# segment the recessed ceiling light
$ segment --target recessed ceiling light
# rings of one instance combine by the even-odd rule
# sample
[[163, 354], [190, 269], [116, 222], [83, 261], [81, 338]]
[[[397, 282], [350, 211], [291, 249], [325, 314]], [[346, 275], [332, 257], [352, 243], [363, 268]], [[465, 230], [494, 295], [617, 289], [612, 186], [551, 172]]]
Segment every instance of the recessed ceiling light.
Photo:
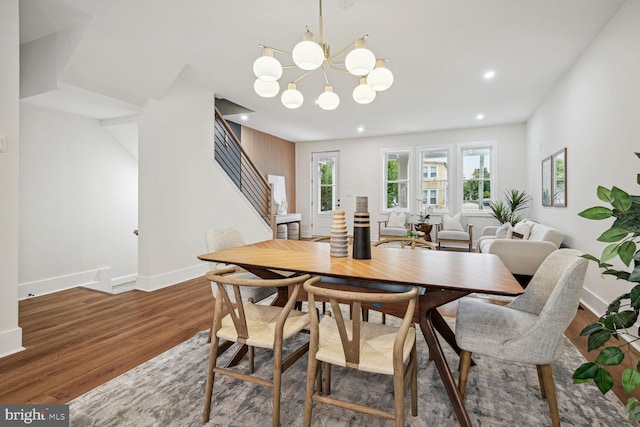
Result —
[[241, 120], [245, 121], [248, 120], [248, 116], [246, 115], [242, 115], [240, 116]]
[[476, 119], [479, 120], [483, 120], [484, 118], [484, 114], [480, 113], [476, 115]]
[[484, 78], [488, 80], [491, 79], [492, 79], [495, 77], [496, 73], [494, 70], [487, 70], [483, 75]]
[[361, 126], [357, 128], [357, 131], [361, 133], [364, 131], [364, 127]]

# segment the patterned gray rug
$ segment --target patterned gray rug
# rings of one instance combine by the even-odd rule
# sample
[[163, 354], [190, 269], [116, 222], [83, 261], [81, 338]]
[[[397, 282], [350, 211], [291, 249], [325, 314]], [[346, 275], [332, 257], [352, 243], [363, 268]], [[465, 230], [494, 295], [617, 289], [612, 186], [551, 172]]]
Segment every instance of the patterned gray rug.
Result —
[[[203, 331], [181, 344], [70, 402], [71, 426], [177, 426], [201, 426], [205, 378], [208, 353], [207, 332]], [[535, 366], [503, 364], [493, 359], [476, 356], [477, 365], [471, 368], [465, 402], [474, 426], [550, 426], [547, 402], [541, 398]], [[626, 420], [622, 403], [611, 393], [603, 397], [593, 384], [573, 385], [571, 379], [572, 371], [585, 360], [566, 338], [565, 354], [562, 360], [553, 365], [562, 426], [615, 426]], [[271, 421], [271, 390], [224, 376], [216, 376], [210, 426], [256, 426], [269, 425]], [[434, 364], [428, 360], [426, 344], [420, 334], [418, 341], [419, 363], [419, 415], [415, 418], [410, 415], [407, 396], [407, 426], [458, 426]], [[336, 367], [332, 373], [332, 393], [350, 396], [355, 401], [374, 403], [381, 409], [390, 410], [394, 402], [391, 377], [342, 370]], [[302, 425], [306, 360], [304, 356], [284, 373], [281, 419], [282, 426]], [[390, 426], [392, 422], [315, 403], [314, 426]], [[267, 350], [256, 349], [256, 367], [258, 375], [270, 379], [271, 355]], [[449, 363], [456, 377], [458, 357], [445, 345]], [[223, 362], [230, 357], [231, 351], [220, 357]], [[246, 360], [238, 367], [246, 370]], [[295, 340], [309, 339], [301, 336]]]

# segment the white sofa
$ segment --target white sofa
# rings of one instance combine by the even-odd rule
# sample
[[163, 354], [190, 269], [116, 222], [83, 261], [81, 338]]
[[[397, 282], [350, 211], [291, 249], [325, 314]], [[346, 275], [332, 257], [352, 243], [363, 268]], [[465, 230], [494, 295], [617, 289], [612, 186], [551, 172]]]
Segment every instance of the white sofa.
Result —
[[497, 254], [512, 274], [525, 275], [533, 275], [544, 260], [550, 253], [559, 248], [563, 241], [565, 234], [557, 229], [529, 220], [522, 221], [530, 227], [530, 234], [527, 239], [496, 239], [496, 232], [499, 227], [491, 226], [484, 228], [482, 234], [477, 243], [476, 252], [493, 254]]

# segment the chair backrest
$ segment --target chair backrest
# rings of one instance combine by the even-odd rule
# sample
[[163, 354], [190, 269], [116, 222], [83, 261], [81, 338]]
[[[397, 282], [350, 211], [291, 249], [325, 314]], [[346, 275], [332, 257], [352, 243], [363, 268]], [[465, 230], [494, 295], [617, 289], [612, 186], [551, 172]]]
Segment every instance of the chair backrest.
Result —
[[383, 246], [385, 245], [403, 248], [408, 248], [413, 249], [418, 248], [435, 250], [435, 246], [433, 244], [422, 239], [401, 237], [389, 237], [384, 239], [377, 242], [372, 243], [372, 246]]
[[[210, 229], [206, 231], [205, 236], [208, 252], [214, 252], [246, 245], [244, 238], [238, 230], [233, 228], [219, 228], [217, 229]], [[214, 269], [218, 267], [218, 263], [212, 263]]]
[[[533, 327], [524, 332], [522, 339], [535, 344], [535, 348], [528, 348], [523, 350], [532, 353], [527, 356], [545, 355], [555, 360], [561, 353], [561, 338], [574, 317], [578, 307], [585, 276], [588, 266], [588, 261], [580, 256], [582, 252], [572, 249], [560, 249], [551, 253], [543, 262], [528, 285], [524, 293], [519, 296], [506, 307], [538, 315], [538, 319]], [[516, 347], [518, 340], [513, 340]]]
[[[332, 289], [316, 286], [320, 281], [320, 277], [314, 277], [303, 284], [309, 296], [309, 305], [314, 306], [316, 296], [328, 299], [333, 310], [343, 349], [348, 366], [357, 367], [360, 361], [360, 331], [362, 323], [361, 316], [361, 302], [377, 303], [408, 302], [405, 314], [394, 341], [394, 360], [398, 357], [402, 358], [402, 348], [407, 336], [409, 329], [413, 324], [413, 318], [419, 290], [415, 287], [404, 293], [374, 293]], [[319, 327], [319, 313], [315, 310], [310, 310], [311, 328], [311, 341], [318, 343]], [[339, 302], [352, 304], [352, 321], [345, 321], [339, 306]]]
[[[222, 269], [210, 271], [206, 274], [206, 278], [217, 285], [216, 310], [224, 308], [224, 311], [230, 315], [238, 336], [238, 342], [244, 342], [249, 336], [245, 311], [243, 304], [235, 304], [235, 301], [242, 301], [241, 287], [264, 287], [273, 288], [294, 286], [286, 304], [277, 319], [277, 328], [281, 329], [296, 301], [301, 285], [310, 278], [310, 274], [281, 279], [251, 279], [243, 277], [239, 277], [230, 275], [235, 272], [235, 267], [231, 267]], [[233, 289], [233, 300], [228, 293], [228, 289]], [[218, 329], [219, 325], [215, 325], [214, 330]]]
[[467, 219], [461, 212], [452, 216], [448, 216], [447, 214], [443, 214], [439, 224], [440, 230], [449, 230], [453, 228], [446, 227], [452, 225], [456, 222], [459, 222], [462, 228], [462, 231], [467, 231], [468, 227]]
[[406, 224], [410, 221], [410, 213], [407, 211], [399, 209], [393, 209], [388, 213], [386, 221], [386, 227], [401, 227], [406, 228]]

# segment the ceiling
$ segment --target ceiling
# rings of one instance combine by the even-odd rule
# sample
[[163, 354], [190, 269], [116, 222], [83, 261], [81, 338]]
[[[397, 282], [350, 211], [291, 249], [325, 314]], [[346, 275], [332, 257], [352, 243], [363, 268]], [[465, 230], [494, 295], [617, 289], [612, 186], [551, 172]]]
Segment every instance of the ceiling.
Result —
[[[356, 104], [350, 96], [358, 78], [330, 69], [328, 78], [342, 102], [335, 111], [323, 111], [313, 101], [324, 89], [324, 79], [318, 70], [298, 82], [298, 88], [306, 98], [303, 107], [291, 111], [281, 104], [279, 98], [260, 98], [253, 90], [252, 62], [261, 54], [259, 43], [290, 51], [301, 38], [306, 26], [318, 36], [318, 2], [314, 0], [238, 0], [234, 1], [184, 0], [20, 0], [21, 43], [26, 43], [80, 24], [88, 28], [80, 54], [72, 56], [75, 83], [90, 79], [78, 78], [79, 70], [93, 70], [87, 65], [102, 60], [106, 66], [92, 74], [108, 73], [110, 69], [105, 60], [126, 65], [121, 75], [104, 76], [110, 82], [138, 77], [141, 81], [154, 80], [154, 74], [178, 77], [212, 90], [216, 97], [226, 99], [253, 111], [243, 123], [238, 115], [229, 117], [250, 127], [295, 142], [365, 137], [524, 122], [616, 12], [624, 0], [323, 0], [324, 38], [334, 53], [367, 33], [367, 47], [378, 57], [389, 59], [387, 66], [394, 74], [394, 85], [367, 105]], [[82, 88], [121, 100], [111, 83]], [[296, 71], [286, 69], [280, 83], [281, 89], [301, 74]], [[485, 81], [483, 72], [495, 69], [496, 77]], [[275, 55], [285, 65], [293, 63], [284, 55]], [[475, 118], [480, 113], [484, 114], [483, 121]]]

